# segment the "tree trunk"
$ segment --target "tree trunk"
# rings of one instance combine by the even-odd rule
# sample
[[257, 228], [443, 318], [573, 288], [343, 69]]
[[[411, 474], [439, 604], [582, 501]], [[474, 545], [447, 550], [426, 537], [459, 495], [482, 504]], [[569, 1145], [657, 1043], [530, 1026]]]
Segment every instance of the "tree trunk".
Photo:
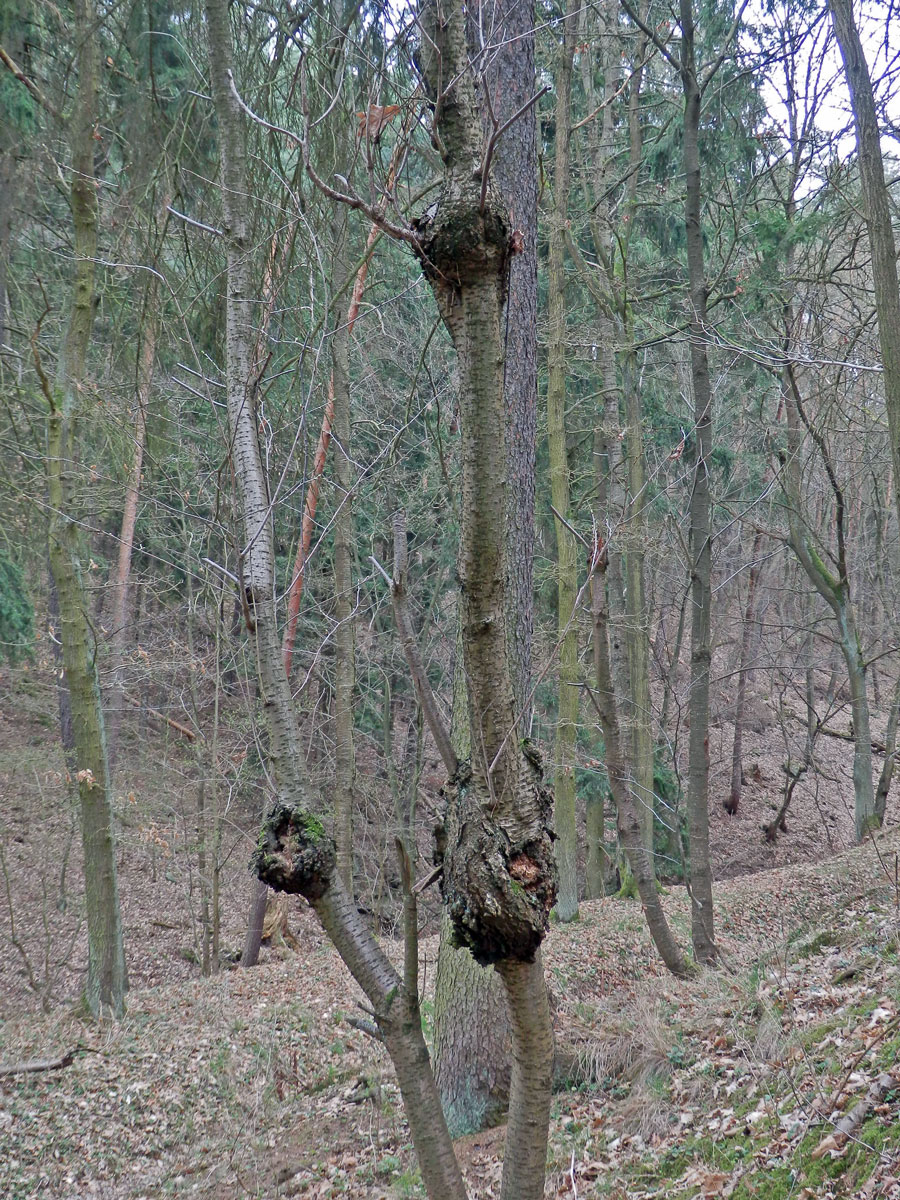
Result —
[[369, 1000], [396, 1071], [426, 1191], [433, 1200], [465, 1200], [465, 1189], [441, 1110], [422, 1034], [417, 994], [411, 992], [383, 954], [337, 872], [335, 846], [312, 811], [301, 746], [278, 634], [275, 606], [274, 543], [266, 477], [259, 448], [253, 398], [250, 394], [250, 334], [253, 324], [246, 213], [248, 191], [242, 113], [232, 82], [229, 16], [226, 0], [208, 0], [206, 7], [212, 88], [218, 123], [227, 264], [226, 313], [226, 391], [232, 450], [245, 549], [241, 566], [268, 729], [270, 767], [280, 799], [265, 823], [255, 861], [258, 876], [271, 886], [304, 896], [315, 910], [325, 930]]
[[615, 704], [615, 694], [609, 649], [609, 626], [605, 579], [607, 561], [604, 548], [599, 545], [595, 550], [592, 571], [594, 630], [593, 636], [596, 690], [592, 695], [604, 736], [606, 763], [610, 787], [616, 807], [618, 832], [644, 908], [649, 930], [663, 961], [673, 974], [682, 977], [689, 975], [688, 966], [669, 928], [658, 894], [652, 860], [643, 839]]
[[[336, 508], [334, 526], [335, 679], [334, 688], [335, 742], [334, 826], [337, 851], [337, 869], [348, 893], [353, 893], [353, 798], [355, 775], [353, 732], [353, 697], [355, 682], [355, 643], [352, 571], [353, 518], [352, 513], [353, 471], [350, 453], [351, 422], [350, 417], [349, 344], [350, 323], [342, 320], [332, 339], [333, 436], [336, 444], [335, 455]], [[342, 281], [346, 273], [346, 222], [343, 218], [337, 231], [337, 249], [335, 255], [335, 279]]]
[[[532, 109], [511, 126], [498, 142], [494, 156], [494, 178], [515, 228], [523, 233], [523, 250], [510, 261], [505, 315], [504, 400], [509, 422], [509, 472], [506, 523], [506, 594], [509, 617], [510, 659], [521, 735], [530, 730], [531, 641], [533, 616], [533, 570], [537, 377], [537, 218], [536, 120]], [[454, 1129], [457, 1116], [472, 1123], [471, 1130], [495, 1123], [508, 1108], [512, 1027], [499, 976], [475, 963], [468, 951], [451, 945], [449, 921], [441, 922], [435, 1018], [435, 1071], [445, 1110]], [[468, 8], [471, 43], [484, 51], [487, 62], [485, 82], [495, 120], [502, 125], [525, 106], [534, 94], [534, 0], [483, 0]], [[490, 136], [488, 109], [482, 96], [482, 119], [486, 137]], [[478, 1074], [462, 1075], [467, 1063], [479, 1061]], [[454, 711], [454, 740], [460, 724]], [[462, 652], [457, 670], [462, 681]]]
[[557, 839], [556, 852], [559, 875], [559, 892], [555, 911], [561, 922], [569, 922], [578, 916], [576, 799], [575, 794], [575, 757], [579, 699], [575, 604], [577, 589], [576, 541], [568, 526], [570, 489], [565, 416], [567, 365], [566, 356], [565, 249], [570, 173], [569, 159], [571, 80], [577, 25], [578, 0], [569, 0], [563, 28], [563, 42], [556, 77], [556, 111], [553, 221], [550, 234], [548, 273], [548, 367], [547, 400], [548, 443], [552, 502], [557, 515], [554, 520], [557, 550], [557, 633], [559, 653], [558, 704], [554, 761], [554, 820]]
[[111, 612], [112, 634], [110, 641], [113, 663], [113, 682], [109, 707], [109, 741], [111, 762], [115, 764], [123, 703], [124, 679], [123, 663], [130, 627], [129, 588], [133, 548], [142, 476], [148, 412], [155, 358], [158, 321], [158, 287], [156, 277], [152, 275], [143, 308], [142, 341], [138, 357], [131, 462], [128, 475], [120, 533]]
[[892, 458], [895, 507], [900, 521], [900, 287], [898, 283], [897, 256], [873, 90], [867, 62], [854, 20], [851, 0], [829, 0], [836, 35], [841, 52], [850, 93], [857, 140], [859, 168], [865, 215], [871, 250], [871, 267], [883, 368], [883, 384]]
[[93, 1015], [123, 1016], [127, 981], [117, 883], [111, 787], [96, 659], [97, 640], [89, 618], [82, 576], [79, 525], [73, 516], [74, 426], [80, 404], [93, 321], [95, 266], [98, 226], [98, 206], [93, 159], [99, 62], [94, 42], [92, 0], [76, 0], [78, 92], [71, 124], [72, 166], [71, 204], [74, 229], [74, 284], [69, 322], [58, 363], [56, 386], [52, 389], [36, 356], [36, 365], [50, 410], [48, 421], [47, 485], [50, 504], [49, 540], [50, 566], [59, 601], [61, 641], [72, 716], [75, 765], [81, 810], [88, 938], [88, 968], [84, 994], [87, 1006]]
[[747, 681], [755, 624], [755, 602], [761, 566], [759, 559], [763, 537], [762, 531], [756, 531], [752, 546], [747, 598], [743, 621], [737, 691], [735, 704], [734, 735], [732, 754], [732, 768], [729, 798], [724, 804], [725, 810], [731, 815], [735, 815], [739, 808], [743, 783], [742, 746]]
[[879, 826], [884, 823], [887, 800], [895, 768], [898, 725], [900, 721], [900, 678], [898, 678], [892, 698], [885, 735], [885, 758], [876, 788], [874, 806], [876, 820]]
[[[799, 388], [789, 363], [784, 367], [782, 392], [786, 405], [788, 425], [788, 453], [782, 478], [785, 493], [790, 545], [811, 582], [831, 610], [837, 625], [837, 641], [847, 669], [853, 721], [854, 749], [853, 775], [856, 837], [861, 840], [869, 828], [877, 827], [872, 771], [872, 749], [865, 660], [861, 650], [856, 620], [850, 594], [850, 583], [847, 573], [844, 526], [844, 499], [824, 440], [805, 415]], [[835, 524], [837, 536], [837, 575], [830, 570], [814, 545], [801, 514], [799, 471], [799, 450], [804, 428], [819, 450], [835, 500]]]
[[[497, 1125], [505, 1119], [508, 1110], [511, 1073], [512, 1028], [502, 983], [497, 973], [477, 963], [467, 948], [456, 945], [452, 925], [445, 912], [442, 918], [435, 981], [433, 1050], [435, 1078], [451, 1135], [455, 1138]], [[453, 675], [452, 751], [460, 762], [471, 757], [467, 716], [467, 688], [463, 669], [462, 628], [457, 622], [457, 649]]]
[[691, 599], [691, 667], [689, 757], [687, 808], [690, 840], [692, 939], [695, 956], [700, 963], [713, 963], [716, 957], [709, 843], [708, 791], [709, 787], [709, 714], [711, 643], [711, 560], [712, 538], [709, 466], [712, 447], [711, 392], [706, 340], [707, 298], [701, 218], [702, 205], [699, 136], [702, 95], [696, 68], [692, 0], [680, 0], [681, 50], [681, 72], [684, 95], [684, 157], [686, 184], [685, 224], [691, 312], [690, 355], [694, 402], [694, 467], [690, 507]]
[[448, 795], [442, 887], [455, 936], [483, 964], [495, 964], [504, 982], [513, 1028], [513, 1071], [501, 1200], [536, 1200], [543, 1195], [552, 1077], [553, 1042], [547, 993], [538, 957], [556, 891], [550, 820], [552, 802], [542, 785], [538, 757], [521, 738], [510, 651], [509, 578], [518, 572], [508, 564], [507, 481], [514, 467], [504, 393], [502, 320], [509, 263], [522, 239], [510, 228], [506, 208], [487, 176], [482, 130], [471, 79], [462, 7], [427, 4], [421, 9], [423, 71], [435, 97], [445, 174], [438, 204], [418, 221], [423, 268], [458, 353], [461, 427], [461, 525], [459, 562], [464, 661], [472, 762], [460, 766]]
[[[655, 869], [654, 832], [655, 794], [654, 787], [654, 754], [650, 684], [650, 656], [649, 613], [646, 601], [644, 567], [646, 539], [646, 522], [644, 516], [646, 506], [643, 437], [643, 415], [633, 348], [629, 343], [624, 354], [625, 437], [624, 442], [627, 485], [624, 527], [625, 532], [624, 583], [625, 633], [629, 686], [629, 718], [632, 770], [643, 840]], [[629, 323], [628, 340], [632, 341]]]

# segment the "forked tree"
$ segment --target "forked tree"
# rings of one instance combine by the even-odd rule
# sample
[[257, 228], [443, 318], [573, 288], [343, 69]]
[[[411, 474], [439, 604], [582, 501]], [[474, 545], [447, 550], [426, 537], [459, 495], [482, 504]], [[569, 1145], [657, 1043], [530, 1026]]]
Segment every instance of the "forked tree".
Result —
[[[457, 352], [459, 368], [462, 478], [460, 555], [462, 631], [471, 755], [448, 782], [442, 890], [455, 935], [480, 962], [494, 966], [503, 980], [513, 1028], [513, 1069], [502, 1197], [529, 1200], [543, 1196], [553, 1052], [548, 999], [539, 954], [556, 891], [550, 822], [552, 805], [535, 756], [519, 736], [510, 651], [506, 531], [509, 454], [503, 387], [502, 319], [511, 259], [521, 244], [492, 182], [469, 60], [463, 5], [425, 5], [420, 12], [423, 70], [434, 98], [434, 131], [444, 168], [440, 199], [412, 228], [393, 228], [418, 254]], [[376, 942], [337, 870], [334, 845], [314, 811], [279, 641], [275, 608], [273, 532], [268, 482], [260, 451], [249, 372], [254, 310], [249, 261], [245, 111], [235, 86], [227, 1], [206, 0], [212, 89], [218, 119], [227, 275], [226, 326], [226, 390], [232, 454], [242, 522], [242, 576], [268, 730], [270, 767], [280, 795], [263, 828], [256, 860], [257, 873], [271, 886], [306, 898], [367, 997], [397, 1075], [428, 1196], [459, 1200], [466, 1195], [423, 1041], [416, 982], [398, 975]]]

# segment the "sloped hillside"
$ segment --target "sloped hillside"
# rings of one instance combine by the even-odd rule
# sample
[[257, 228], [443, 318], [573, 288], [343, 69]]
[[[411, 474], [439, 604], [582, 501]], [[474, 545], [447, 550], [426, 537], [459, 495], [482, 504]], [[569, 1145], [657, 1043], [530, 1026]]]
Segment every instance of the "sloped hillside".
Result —
[[[580, 922], [551, 932], [546, 959], [568, 1078], [554, 1105], [548, 1195], [567, 1197], [719, 1196], [783, 1198], [900, 1196], [900, 990], [897, 831], [887, 831], [874, 842], [814, 866], [784, 868], [718, 884], [716, 894], [725, 968], [685, 984], [666, 977], [653, 955], [636, 904], [611, 899], [584, 906]], [[74, 1054], [60, 1070], [0, 1076], [0, 1194], [18, 1197], [297, 1196], [409, 1197], [422, 1195], [392, 1074], [382, 1049], [346, 1021], [355, 1011], [356, 988], [308, 913], [298, 908], [291, 917], [301, 950], [272, 949], [259, 969], [133, 991], [124, 1023], [99, 1030], [61, 1008], [46, 1016], [19, 1016], [0, 1023], [0, 1058], [4, 1066]], [[460, 1143], [473, 1198], [497, 1195], [502, 1129]], [[676, 928], [686, 934], [688, 911], [683, 895], [671, 893], [665, 903]], [[425, 993], [430, 993], [436, 944], [429, 939], [423, 953]]]

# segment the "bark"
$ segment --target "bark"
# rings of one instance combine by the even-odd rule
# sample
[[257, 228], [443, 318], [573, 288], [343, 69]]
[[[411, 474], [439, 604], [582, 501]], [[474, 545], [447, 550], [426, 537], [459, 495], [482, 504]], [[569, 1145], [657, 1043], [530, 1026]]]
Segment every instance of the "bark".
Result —
[[605, 846], [605, 807], [602, 795], [592, 794], [586, 799], [586, 826], [585, 830], [586, 852], [585, 877], [585, 899], [599, 899], [606, 894], [606, 882], [609, 869], [609, 861]]
[[624, 591], [626, 657], [628, 666], [631, 749], [636, 803], [639, 807], [643, 841], [655, 866], [654, 841], [654, 753], [650, 688], [650, 655], [649, 614], [645, 591], [646, 504], [643, 437], [643, 416], [633, 349], [627, 348], [624, 355], [625, 447], [627, 489], [624, 519], [626, 540], [624, 560]]
[[895, 507], [900, 521], [900, 287], [898, 283], [897, 257], [873, 89], [868, 66], [854, 18], [851, 0], [829, 0], [836, 35], [841, 52], [850, 93], [858, 148], [858, 159], [865, 216], [871, 251], [871, 267], [883, 368], [883, 384], [892, 458]]
[[[501, 1123], [507, 1114], [509, 1100], [512, 1036], [509, 1012], [501, 980], [497, 973], [478, 964], [466, 948], [455, 945], [452, 926], [445, 912], [442, 919], [436, 972], [433, 1052], [436, 1081], [452, 1137], [457, 1137]], [[453, 707], [452, 746], [444, 754], [445, 762], [469, 759], [471, 753], [467, 715], [467, 690], [462, 664], [462, 628], [458, 621], [456, 659], [453, 677]]]
[[895, 768], [898, 725], [900, 721], [900, 679], [897, 680], [889, 712], [884, 741], [885, 751], [885, 758], [876, 788], [874, 805], [876, 820], [880, 826], [884, 823], [887, 800]]
[[456, 1138], [500, 1124], [505, 1119], [509, 1103], [511, 1038], [507, 1008], [500, 979], [495, 972], [480, 966], [468, 951], [453, 944], [453, 929], [445, 914], [442, 922], [435, 981], [433, 1056], [436, 1082], [451, 1136]]
[[478, 962], [496, 964], [503, 980], [512, 1019], [514, 1066], [501, 1196], [506, 1200], [531, 1200], [543, 1196], [551, 1091], [552, 1035], [546, 986], [536, 959], [557, 891], [550, 825], [551, 800], [543, 787], [538, 757], [520, 737], [510, 649], [509, 577], [517, 572], [507, 564], [507, 481], [512, 469], [503, 382], [503, 343], [501, 328], [510, 259], [522, 241], [509, 227], [507, 212], [488, 175], [480, 120], [470, 73], [463, 7], [426, 4], [421, 11], [423, 71], [435, 96], [435, 120], [446, 171], [439, 201], [417, 222], [423, 266], [459, 357], [462, 490], [459, 564], [464, 665], [467, 685], [471, 757], [448, 786], [442, 890], [457, 941], [468, 946]]
[[657, 890], [652, 860], [642, 837], [641, 826], [633, 794], [632, 782], [617, 713], [609, 647], [609, 618], [605, 579], [607, 561], [603, 547], [597, 547], [592, 565], [594, 635], [595, 691], [591, 693], [604, 737], [607, 772], [611, 791], [616, 808], [618, 833], [640, 896], [651, 936], [667, 968], [679, 977], [688, 976], [689, 968], [669, 928]]
[[[510, 262], [505, 316], [504, 399], [509, 422], [509, 472], [506, 527], [510, 660], [521, 733], [530, 729], [529, 693], [533, 607], [534, 484], [537, 387], [537, 193], [535, 112], [531, 109], [505, 132], [493, 155], [494, 179], [514, 227], [522, 233], [523, 249]], [[497, 1122], [506, 1110], [509, 1098], [511, 1025], [501, 982], [495, 972], [481, 968], [464, 949], [455, 948], [449, 936], [451, 925], [442, 921], [436, 985], [435, 1042], [435, 1072], [445, 1110], [454, 1130], [461, 1121], [472, 1131]], [[502, 125], [530, 100], [534, 86], [534, 0], [484, 0], [468, 9], [474, 44], [484, 48], [487, 61], [484, 83], [495, 121]], [[483, 124], [489, 128], [488, 104], [482, 99]], [[463, 682], [460, 653], [458, 677]], [[460, 727], [454, 717], [454, 738]]]
[[690, 841], [692, 940], [695, 956], [700, 963], [713, 963], [716, 957], [709, 843], [709, 715], [711, 643], [711, 562], [712, 540], [709, 464], [712, 447], [712, 400], [708, 358], [706, 347], [707, 297], [701, 217], [702, 204], [699, 135], [702, 95], [696, 64], [692, 0], [680, 0], [681, 50], [680, 66], [684, 95], [683, 148], [686, 181], [685, 226], [690, 297], [690, 355], [694, 402], [694, 464], [690, 508], [691, 596], [691, 664], [689, 758], [687, 806]]
[[249, 968], [258, 965], [268, 896], [268, 888], [266, 884], [257, 878], [253, 883], [249, 913], [239, 965], [243, 968]]
[[158, 288], [155, 275], [147, 290], [140, 352], [138, 357], [131, 462], [129, 470], [120, 532], [111, 611], [112, 633], [113, 683], [109, 711], [109, 739], [111, 760], [115, 761], [123, 702], [124, 680], [123, 662], [129, 631], [130, 602], [129, 589], [134, 538], [142, 477], [148, 411], [155, 358], [158, 321]]
[[[333, 433], [336, 444], [335, 460], [336, 506], [334, 529], [335, 678], [334, 685], [335, 743], [334, 824], [338, 871], [346, 889], [353, 894], [353, 798], [355, 775], [355, 762], [353, 738], [353, 697], [355, 682], [355, 634], [353, 621], [354, 605], [352, 574], [353, 519], [352, 514], [353, 475], [350, 454], [350, 437], [349, 322], [343, 322], [332, 338]], [[338, 231], [338, 249], [335, 256], [336, 276], [339, 280], [345, 275], [346, 225], [345, 220]]]
[[738, 680], [735, 708], [731, 782], [729, 796], [724, 803], [725, 810], [731, 815], [735, 815], [739, 808], [743, 783], [742, 746], [747, 680], [755, 626], [755, 608], [757, 589], [761, 567], [759, 559], [763, 536], [762, 531], [756, 531], [752, 547], [747, 598], [743, 621]]
[[276, 624], [274, 573], [274, 544], [266, 477], [258, 445], [252, 397], [249, 393], [252, 311], [246, 213], [247, 181], [242, 115], [232, 83], [230, 33], [227, 0], [208, 0], [206, 7], [212, 87], [218, 124], [227, 265], [226, 312], [226, 390], [231, 442], [244, 542], [241, 566], [268, 731], [270, 769], [280, 797], [264, 826], [254, 863], [258, 876], [270, 886], [303, 896], [313, 906], [325, 930], [367, 996], [381, 1034], [395, 1067], [426, 1191], [438, 1200], [464, 1200], [465, 1190], [441, 1110], [422, 1034], [418, 998], [405, 987], [359, 914], [336, 869], [336, 846], [311, 810], [309, 786]]
[[70, 317], [58, 363], [55, 389], [50, 387], [35, 350], [36, 366], [50, 410], [48, 421], [47, 486], [50, 505], [49, 538], [50, 567], [59, 602], [60, 634], [71, 708], [76, 780], [80, 799], [88, 939], [88, 966], [84, 997], [89, 1011], [95, 1015], [123, 1016], [127, 981], [117, 883], [111, 787], [96, 659], [97, 641], [91, 622], [83, 583], [79, 526], [73, 515], [74, 430], [86, 372], [86, 358], [92, 332], [98, 223], [98, 207], [93, 158], [99, 64], [94, 42], [93, 9], [90, 0], [76, 0], [78, 91], [71, 123], [72, 168], [71, 205], [74, 230], [74, 275]]
[[571, 80], [577, 25], [578, 0], [569, 0], [563, 31], [563, 41], [556, 77], [556, 111], [553, 221], [550, 234], [548, 273], [548, 367], [547, 400], [548, 443], [552, 502], [556, 512], [555, 529], [557, 552], [557, 632], [559, 651], [558, 702], [554, 760], [554, 820], [557, 839], [556, 851], [559, 874], [559, 893], [555, 911], [560, 920], [567, 923], [578, 916], [576, 796], [575, 773], [578, 700], [577, 626], [574, 619], [577, 588], [576, 541], [568, 525], [570, 494], [565, 413], [567, 365], [566, 360], [565, 248], [568, 213], [570, 169]]
[[[509, 127], [496, 145], [491, 162], [493, 178], [513, 227], [522, 234], [522, 250], [510, 260], [504, 323], [505, 356], [503, 370], [504, 403], [509, 423], [508, 453], [513, 466], [508, 484], [507, 539], [512, 551], [507, 558], [507, 592], [510, 607], [509, 628], [513, 686], [523, 735], [530, 729], [529, 692], [531, 673], [537, 384], [537, 206], [538, 197], [536, 109], [531, 108]], [[477, 19], [479, 34], [477, 45], [484, 48], [485, 70], [483, 85], [490, 102], [480, 97], [483, 123], [489, 109], [500, 127], [530, 101], [535, 91], [535, 0], [480, 0], [469, 8]]]

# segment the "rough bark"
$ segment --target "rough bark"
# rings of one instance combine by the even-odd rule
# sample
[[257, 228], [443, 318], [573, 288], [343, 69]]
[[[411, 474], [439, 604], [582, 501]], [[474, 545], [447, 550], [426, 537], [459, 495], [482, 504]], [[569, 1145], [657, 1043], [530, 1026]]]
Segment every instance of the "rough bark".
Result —
[[421, 10], [423, 70], [432, 87], [445, 174], [438, 204], [418, 221], [423, 267], [458, 354], [460, 389], [462, 494], [459, 564], [463, 647], [472, 756], [448, 785], [442, 889], [456, 938], [481, 962], [496, 964], [504, 984], [512, 1018], [514, 1066], [501, 1196], [506, 1200], [530, 1200], [543, 1195], [551, 1088], [552, 1034], [544, 976], [536, 960], [557, 889], [550, 822], [551, 801], [542, 784], [538, 758], [520, 737], [511, 661], [508, 583], [507, 483], [512, 467], [504, 392], [502, 322], [510, 258], [521, 244], [522, 234], [511, 229], [504, 206], [487, 173], [480, 119], [470, 72], [463, 7], [427, 5]]
[[[537, 389], [537, 174], [535, 170], [536, 123], [533, 109], [512, 124], [496, 146], [492, 160], [494, 179], [514, 227], [522, 232], [522, 251], [510, 261], [504, 328], [504, 399], [509, 422], [509, 471], [507, 509], [507, 593], [511, 666], [521, 734], [530, 729], [529, 693], [533, 607], [533, 576], [535, 448]], [[467, 951], [452, 946], [448, 933], [451, 925], [445, 920], [441, 925], [435, 1016], [435, 1071], [444, 1106], [453, 1127], [458, 1117], [469, 1123], [469, 1131], [497, 1122], [506, 1110], [509, 1095], [511, 1028], [502, 985], [495, 972], [478, 967]], [[470, 38], [483, 68], [481, 108], [485, 136], [491, 136], [490, 112], [500, 126], [530, 101], [534, 86], [534, 0], [484, 0], [468, 7]], [[467, 1065], [478, 1061], [474, 1073]]]
[[[442, 919], [435, 981], [433, 1054], [436, 1081], [452, 1137], [457, 1137], [499, 1124], [506, 1116], [509, 1102], [512, 1036], [509, 1012], [499, 974], [478, 964], [466, 948], [455, 945], [452, 926], [445, 912]], [[457, 649], [453, 681], [452, 761], [466, 760], [471, 754], [467, 716], [467, 691], [462, 662], [462, 629], [458, 622]]]
[[[503, 372], [504, 402], [509, 423], [508, 452], [512, 466], [508, 487], [507, 520], [507, 543], [516, 550], [507, 557], [507, 589], [510, 611], [510, 653], [514, 687], [523, 735], [531, 728], [528, 698], [531, 674], [537, 385], [537, 224], [538, 177], [535, 169], [537, 137], [536, 109], [531, 108], [515, 121], [497, 142], [491, 159], [492, 176], [514, 228], [522, 233], [522, 249], [510, 260], [503, 330], [505, 349]], [[483, 53], [483, 84], [491, 103], [479, 97], [483, 121], [489, 110], [500, 127], [531, 100], [535, 87], [535, 0], [480, 0], [468, 10], [477, 17], [479, 32], [476, 44]]]
[[556, 850], [559, 873], [559, 892], [555, 911], [560, 921], [569, 922], [578, 916], [576, 798], [575, 793], [575, 758], [579, 699], [577, 647], [577, 626], [574, 619], [577, 588], [576, 541], [568, 525], [570, 492], [565, 413], [567, 368], [566, 355], [565, 253], [570, 177], [570, 111], [572, 68], [577, 27], [578, 0], [569, 0], [563, 28], [563, 40], [556, 76], [556, 102], [554, 188], [554, 207], [549, 243], [548, 282], [548, 357], [547, 412], [550, 477], [557, 550], [557, 634], [559, 651], [558, 704], [554, 757], [554, 818], [557, 841]]
[[97, 641], [89, 616], [82, 575], [79, 527], [73, 512], [74, 428], [80, 406], [92, 329], [98, 224], [98, 207], [93, 155], [99, 63], [94, 41], [93, 10], [90, 0], [76, 0], [78, 91], [71, 121], [72, 175], [70, 199], [74, 230], [74, 281], [69, 321], [58, 363], [55, 387], [51, 387], [36, 356], [36, 363], [50, 411], [48, 418], [47, 486], [50, 505], [49, 540], [50, 567], [59, 602], [60, 636], [71, 707], [76, 779], [80, 801], [88, 938], [88, 966], [84, 997], [88, 1008], [94, 1015], [123, 1016], [127, 980], [117, 882], [111, 787], [96, 659]]
[[699, 135], [702, 95], [696, 64], [692, 0], [680, 0], [681, 50], [681, 73], [684, 96], [683, 147], [686, 183], [685, 224], [690, 301], [690, 356], [694, 403], [693, 475], [690, 505], [691, 600], [691, 664], [689, 756], [687, 807], [690, 841], [692, 939], [695, 956], [702, 964], [716, 961], [709, 841], [709, 731], [711, 636], [711, 568], [712, 534], [709, 468], [712, 445], [712, 401], [708, 357], [706, 349], [707, 296], [701, 216], [702, 204]]
[[887, 800], [895, 769], [898, 726], [900, 722], [900, 679], [898, 679], [893, 695], [884, 739], [885, 751], [885, 758], [876, 788], [874, 804], [876, 821], [880, 825], [884, 823]]
[[255, 412], [248, 388], [250, 377], [250, 336], [253, 324], [246, 214], [247, 180], [242, 115], [231, 77], [231, 46], [227, 0], [208, 0], [206, 7], [212, 87], [218, 123], [227, 268], [226, 309], [226, 391], [232, 451], [244, 542], [241, 566], [268, 731], [270, 767], [280, 798], [264, 825], [255, 859], [256, 872], [269, 886], [303, 896], [313, 906], [325, 930], [367, 996], [395, 1068], [428, 1196], [447, 1200], [464, 1200], [465, 1190], [441, 1110], [422, 1034], [417, 995], [407, 988], [378, 946], [336, 870], [335, 844], [311, 810], [309, 786], [276, 624], [274, 573], [274, 545], [266, 477], [257, 440]]

